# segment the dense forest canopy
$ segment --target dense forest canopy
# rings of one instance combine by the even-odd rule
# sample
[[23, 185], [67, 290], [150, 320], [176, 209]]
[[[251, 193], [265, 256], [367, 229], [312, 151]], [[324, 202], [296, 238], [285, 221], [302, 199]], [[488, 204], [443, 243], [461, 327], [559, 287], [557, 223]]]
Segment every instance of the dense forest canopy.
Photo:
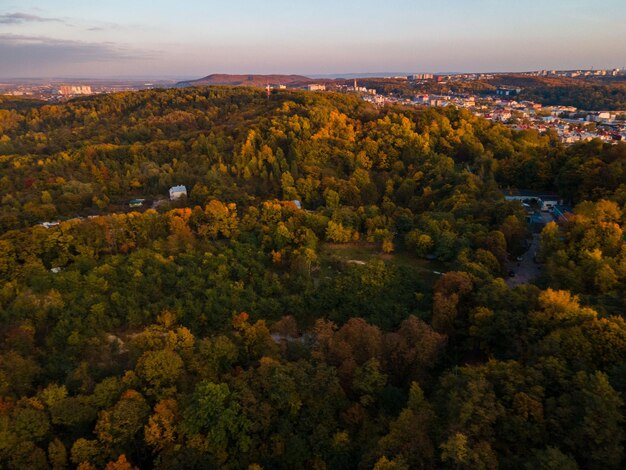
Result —
[[573, 78], [563, 77], [549, 77], [518, 75], [497, 75], [492, 79], [466, 84], [471, 89], [475, 89], [477, 93], [494, 93], [497, 86], [512, 86], [521, 88], [519, 99], [532, 101], [547, 106], [572, 106], [585, 111], [626, 111], [626, 77], [622, 76]]
[[[56, 104], [3, 102], [0, 111], [0, 468], [244, 468], [391, 469], [436, 468], [624, 468], [624, 395], [626, 391], [626, 253], [623, 229], [626, 218], [626, 145], [595, 141], [564, 147], [554, 134], [513, 130], [457, 109], [376, 108], [351, 96], [293, 91], [265, 92], [247, 88], [199, 87], [103, 95]], [[505, 282], [510, 260], [525, 253], [531, 234], [523, 204], [505, 200], [502, 191], [513, 188], [559, 191], [574, 208], [566, 220], [544, 227], [537, 256], [543, 274], [532, 283], [512, 287]], [[188, 197], [170, 202], [168, 188], [185, 184]], [[132, 199], [144, 199], [143, 207], [130, 209]]]
[[613, 110], [622, 111], [626, 110], [626, 82], [608, 84], [588, 83], [575, 86], [570, 85], [566, 86], [542, 87], [524, 90], [521, 95], [525, 99], [531, 100], [546, 105], [554, 105], [573, 106], [583, 110]]

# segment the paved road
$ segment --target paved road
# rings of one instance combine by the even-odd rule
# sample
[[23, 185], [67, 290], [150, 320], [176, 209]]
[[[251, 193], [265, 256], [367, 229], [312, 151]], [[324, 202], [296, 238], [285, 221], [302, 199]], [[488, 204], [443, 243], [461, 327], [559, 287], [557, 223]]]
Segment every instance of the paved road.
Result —
[[510, 286], [514, 286], [532, 281], [539, 276], [541, 272], [540, 267], [533, 259], [539, 247], [539, 234], [534, 234], [529, 248], [520, 261], [507, 262], [507, 274], [510, 270], [515, 272], [515, 277], [507, 277], [507, 284]]

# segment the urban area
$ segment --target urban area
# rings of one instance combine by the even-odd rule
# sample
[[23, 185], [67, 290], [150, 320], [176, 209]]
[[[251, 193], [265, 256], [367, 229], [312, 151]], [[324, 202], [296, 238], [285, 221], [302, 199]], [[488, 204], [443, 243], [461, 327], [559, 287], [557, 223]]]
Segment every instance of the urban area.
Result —
[[[549, 106], [519, 98], [523, 88], [514, 86], [499, 86], [490, 93], [449, 92], [445, 93], [434, 93], [420, 90], [427, 90], [429, 84], [435, 83], [440, 85], [466, 83], [493, 79], [506, 74], [475, 73], [443, 74], [420, 73], [408, 75], [380, 77], [388, 81], [412, 83], [417, 91], [412, 97], [402, 96], [375, 86], [369, 87], [359, 85], [359, 79], [355, 79], [349, 86], [347, 80], [339, 79], [315, 81], [311, 79], [308, 83], [284, 84], [267, 83], [267, 90], [293, 88], [303, 88], [309, 91], [328, 91], [359, 94], [363, 99], [378, 106], [397, 105], [444, 107], [452, 106], [467, 109], [478, 116], [505, 124], [519, 130], [534, 129], [542, 133], [551, 130], [557, 133], [563, 143], [600, 139], [606, 142], [615, 142], [626, 140], [626, 110], [596, 110], [590, 111], [560, 104]], [[0, 84], [0, 93], [11, 96], [30, 97], [55, 102], [88, 95], [124, 91], [134, 91], [159, 87], [166, 88], [186, 83], [169, 80], [149, 81], [115, 81], [93, 81], [89, 84], [64, 82], [32, 82]], [[524, 77], [536, 77], [580, 79], [623, 77], [626, 73], [618, 68], [606, 70], [544, 70], [515, 74]]]

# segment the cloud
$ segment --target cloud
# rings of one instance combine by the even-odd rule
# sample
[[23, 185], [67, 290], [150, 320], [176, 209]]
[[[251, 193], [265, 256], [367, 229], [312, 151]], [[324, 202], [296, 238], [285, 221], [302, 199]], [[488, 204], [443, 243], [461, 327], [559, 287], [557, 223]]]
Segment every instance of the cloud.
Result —
[[[12, 34], [0, 34], [0, 50], [7, 51], [11, 49], [16, 52], [28, 52], [35, 53], [39, 52], [51, 55], [55, 57], [64, 56], [70, 57], [74, 60], [86, 60], [91, 61], [96, 60], [117, 59], [136, 59], [145, 55], [141, 53], [132, 50], [123, 45], [111, 42], [107, 42], [95, 43], [82, 41], [59, 39], [42, 36], [32, 36]], [[24, 57], [29, 59], [29, 54]]]
[[[111, 31], [124, 29], [122, 25], [118, 23], [98, 21], [90, 24], [83, 25], [86, 31], [94, 32]], [[133, 29], [137, 31], [138, 27], [135, 27]]]
[[40, 76], [46, 73], [56, 73], [75, 68], [83, 64], [91, 64], [98, 65], [115, 63], [120, 66], [134, 62], [154, 59], [159, 51], [145, 51], [134, 49], [122, 44], [107, 42], [100, 43], [60, 39], [42, 36], [32, 36], [0, 33], [0, 55], [3, 59], [2, 76], [18, 76], [33, 75]]
[[57, 18], [44, 17], [25, 13], [18, 13], [2, 14], [0, 16], [0, 24], [20, 24], [30, 22], [55, 22], [67, 24], [63, 19]]
[[68, 27], [82, 27], [85, 31], [94, 32], [99, 32], [109, 30], [116, 30], [121, 28], [121, 25], [115, 23], [99, 21], [94, 24], [89, 24], [84, 21], [76, 20], [76, 24], [71, 23], [67, 19], [41, 16], [27, 13], [15, 12], [17, 13], [12, 13], [0, 14], [0, 25], [16, 25], [28, 23], [57, 23], [62, 24]]

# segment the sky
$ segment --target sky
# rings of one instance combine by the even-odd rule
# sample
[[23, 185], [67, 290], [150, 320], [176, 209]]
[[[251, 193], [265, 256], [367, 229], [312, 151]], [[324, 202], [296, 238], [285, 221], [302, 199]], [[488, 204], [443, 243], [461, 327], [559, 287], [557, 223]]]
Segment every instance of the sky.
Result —
[[310, 75], [380, 72], [469, 72], [526, 71], [542, 69], [610, 68], [626, 66], [626, 0], [376, 0], [105, 0], [0, 0], [0, 78], [35, 77], [56, 77], [113, 78], [118, 77], [197, 78], [213, 73], [292, 73]]

